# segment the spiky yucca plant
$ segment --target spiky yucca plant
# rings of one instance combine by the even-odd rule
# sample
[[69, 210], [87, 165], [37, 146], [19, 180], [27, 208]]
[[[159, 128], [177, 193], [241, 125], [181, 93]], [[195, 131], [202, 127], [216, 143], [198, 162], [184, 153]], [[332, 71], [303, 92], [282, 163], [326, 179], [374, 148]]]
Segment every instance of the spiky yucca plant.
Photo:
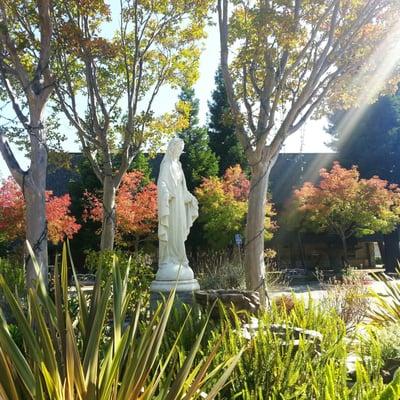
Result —
[[[90, 400], [144, 400], [148, 399], [169, 400], [187, 400], [201, 397], [212, 400], [225, 383], [238, 361], [241, 351], [226, 362], [210, 367], [220, 346], [218, 340], [209, 353], [199, 358], [198, 351], [206, 326], [199, 333], [190, 351], [184, 354], [184, 363], [176, 364], [183, 356], [178, 344], [179, 336], [166, 353], [159, 352], [170, 313], [174, 302], [172, 294], [164, 304], [159, 306], [144, 329], [140, 328], [140, 304], [133, 310], [128, 309], [130, 294], [127, 289], [128, 270], [122, 276], [118, 263], [114, 263], [112, 275], [105, 285], [101, 284], [101, 267], [97, 273], [96, 283], [89, 298], [82, 292], [71, 260], [72, 271], [75, 282], [78, 305], [77, 315], [73, 317], [68, 307], [69, 295], [67, 267], [67, 251], [64, 245], [61, 268], [55, 265], [54, 296], [50, 295], [40, 275], [35, 289], [29, 290], [26, 308], [6, 284], [4, 278], [0, 275], [0, 286], [7, 300], [22, 337], [22, 345], [18, 346], [11, 334], [6, 318], [1, 314], [0, 335], [0, 398], [6, 400], [34, 399], [69, 400], [75, 399]], [[207, 383], [208, 394], [201, 392]]]
[[[369, 315], [374, 323], [380, 325], [400, 322], [400, 281], [391, 281], [384, 275], [380, 275], [375, 277], [376, 279], [384, 283], [384, 293], [378, 293], [375, 291], [371, 291], [372, 295], [375, 300], [375, 302]], [[400, 275], [400, 270], [397, 270], [398, 274]]]

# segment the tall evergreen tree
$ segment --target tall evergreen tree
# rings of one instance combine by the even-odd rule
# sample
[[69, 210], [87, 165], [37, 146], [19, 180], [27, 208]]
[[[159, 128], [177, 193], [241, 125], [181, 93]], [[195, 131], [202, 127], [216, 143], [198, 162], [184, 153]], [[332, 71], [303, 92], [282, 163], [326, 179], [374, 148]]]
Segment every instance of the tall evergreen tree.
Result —
[[228, 168], [237, 164], [241, 165], [242, 169], [246, 170], [247, 164], [243, 149], [237, 139], [235, 132], [235, 126], [231, 115], [226, 93], [225, 85], [223, 80], [221, 68], [218, 68], [215, 75], [215, 88], [212, 94], [212, 100], [208, 103], [209, 109], [209, 115], [208, 132], [210, 143], [210, 147], [217, 156], [219, 160], [219, 175], [222, 176]]
[[[349, 167], [357, 165], [362, 176], [366, 178], [376, 175], [393, 183], [400, 184], [400, 161], [398, 155], [400, 151], [400, 91], [397, 95], [380, 97], [378, 101], [368, 107], [362, 118], [350, 132], [347, 131], [348, 127], [347, 121], [356, 110], [338, 111], [328, 117], [330, 122], [328, 131], [333, 137], [331, 147], [338, 152], [338, 157], [342, 165]], [[378, 242], [385, 267], [388, 272], [394, 272], [400, 260], [400, 248], [399, 243], [400, 235], [399, 228], [389, 234], [383, 235], [383, 241]]]
[[218, 175], [218, 159], [210, 148], [207, 129], [198, 125], [199, 123], [198, 115], [199, 111], [199, 100], [195, 98], [194, 88], [183, 88], [179, 98], [190, 105], [189, 123], [188, 127], [179, 133], [179, 137], [184, 141], [185, 145], [184, 152], [180, 158], [187, 181], [187, 188], [191, 191], [200, 184], [203, 178]]
[[[350, 132], [347, 131], [348, 124], [344, 123], [351, 115], [356, 110], [344, 111], [337, 111], [329, 117], [330, 124], [328, 130], [333, 138], [330, 146], [338, 152], [341, 163], [348, 168], [355, 164], [358, 166], [362, 176], [367, 178], [376, 175], [391, 182], [400, 184], [400, 160], [398, 156], [400, 149], [400, 93], [393, 96], [386, 96], [380, 97], [378, 101], [368, 107], [365, 112], [362, 118]], [[346, 125], [346, 134], [344, 135], [343, 125]]]

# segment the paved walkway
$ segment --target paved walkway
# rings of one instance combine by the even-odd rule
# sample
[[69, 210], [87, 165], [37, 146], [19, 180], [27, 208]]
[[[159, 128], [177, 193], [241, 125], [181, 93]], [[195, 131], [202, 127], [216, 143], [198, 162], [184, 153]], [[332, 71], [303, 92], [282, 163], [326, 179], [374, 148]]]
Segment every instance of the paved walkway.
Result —
[[[269, 290], [268, 293], [271, 298], [277, 297], [283, 295], [288, 295], [295, 294], [295, 296], [307, 300], [310, 295], [313, 300], [318, 300], [324, 297], [329, 289], [326, 286], [326, 285], [316, 282], [305, 285], [295, 285], [291, 287]], [[374, 281], [365, 285], [365, 286], [384, 296], [387, 292], [387, 290], [384, 282], [380, 281]], [[400, 283], [400, 279], [392, 282]]]

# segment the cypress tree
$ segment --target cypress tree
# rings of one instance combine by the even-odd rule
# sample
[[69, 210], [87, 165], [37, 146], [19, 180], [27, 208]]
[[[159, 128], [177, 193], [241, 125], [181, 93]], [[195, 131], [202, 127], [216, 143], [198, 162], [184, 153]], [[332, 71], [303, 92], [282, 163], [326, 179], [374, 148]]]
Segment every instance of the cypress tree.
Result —
[[195, 98], [194, 88], [183, 88], [179, 98], [184, 101], [190, 104], [191, 109], [189, 117], [189, 127], [179, 132], [179, 137], [184, 141], [185, 145], [184, 152], [180, 158], [186, 178], [188, 190], [192, 191], [200, 184], [203, 178], [218, 175], [218, 161], [212, 150], [210, 149], [207, 129], [199, 126], [199, 121], [198, 117], [199, 109], [199, 100]]
[[212, 100], [208, 103], [209, 111], [208, 133], [209, 137], [210, 147], [219, 159], [219, 175], [222, 176], [228, 167], [240, 164], [243, 170], [247, 170], [247, 164], [244, 152], [235, 134], [235, 127], [231, 115], [221, 70], [219, 67], [215, 76], [215, 88], [212, 94]]

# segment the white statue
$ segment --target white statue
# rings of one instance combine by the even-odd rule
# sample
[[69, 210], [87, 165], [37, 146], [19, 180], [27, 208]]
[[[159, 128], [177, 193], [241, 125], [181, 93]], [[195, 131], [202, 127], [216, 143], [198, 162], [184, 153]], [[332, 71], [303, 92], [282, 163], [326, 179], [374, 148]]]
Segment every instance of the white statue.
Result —
[[161, 164], [157, 183], [158, 191], [158, 227], [159, 249], [159, 268], [155, 279], [150, 288], [154, 291], [160, 290], [169, 291], [177, 284], [177, 291], [190, 291], [197, 290], [199, 286], [189, 265], [185, 249], [185, 243], [194, 220], [198, 217], [198, 203], [196, 198], [188, 191], [183, 171], [179, 158], [183, 150], [184, 142], [178, 138], [174, 138], [169, 142], [166, 153]]

